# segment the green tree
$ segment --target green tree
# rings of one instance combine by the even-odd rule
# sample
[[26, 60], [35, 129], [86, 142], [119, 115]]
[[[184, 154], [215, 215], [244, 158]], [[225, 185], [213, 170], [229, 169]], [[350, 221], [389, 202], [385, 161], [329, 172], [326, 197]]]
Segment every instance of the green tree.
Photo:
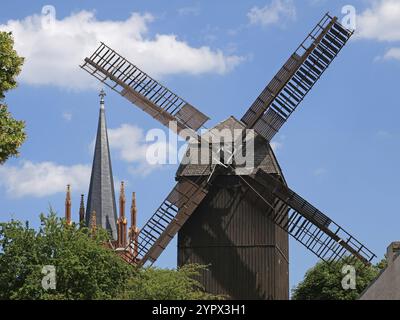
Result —
[[[86, 228], [79, 228], [74, 224], [69, 226], [52, 212], [48, 217], [41, 215], [41, 228], [37, 231], [17, 221], [0, 224], [0, 299], [112, 299], [125, 289], [126, 282], [133, 274], [133, 268], [127, 264], [111, 250], [104, 245], [109, 236], [102, 230], [98, 230], [94, 237], [90, 237], [90, 231]], [[49, 265], [56, 266], [56, 290], [45, 290], [42, 286], [42, 280], [44, 276], [42, 272], [43, 267]]]
[[[385, 267], [384, 261], [381, 261], [377, 266], [364, 266], [360, 261], [352, 262], [347, 258], [345, 258], [335, 265], [330, 265], [322, 261], [318, 263], [312, 268], [308, 270], [304, 278], [292, 291], [292, 300], [356, 300], [363, 291], [377, 276], [381, 268]], [[342, 281], [346, 274], [342, 274], [342, 268], [346, 265], [354, 266], [356, 271], [356, 290], [345, 290], [342, 286]]]
[[14, 119], [8, 110], [7, 105], [2, 103], [5, 97], [5, 93], [17, 86], [16, 77], [20, 73], [24, 60], [21, 56], [20, 58], [14, 48], [14, 42], [11, 33], [0, 31], [0, 164], [4, 163], [10, 156], [17, 156], [19, 148], [26, 139], [25, 127], [25, 123]]
[[178, 269], [143, 268], [138, 270], [134, 277], [131, 278], [128, 284], [128, 288], [121, 297], [122, 299], [137, 300], [220, 300], [226, 298], [223, 296], [213, 295], [205, 292], [204, 289], [199, 282], [195, 279], [202, 271], [206, 269], [206, 266], [194, 264], [186, 265]]
[[[25, 299], [29, 300], [48, 299], [68, 300], [73, 299], [133, 299], [138, 300], [155, 299], [159, 300], [166, 299], [180, 300], [197, 299], [219, 299], [223, 297], [207, 294], [194, 278], [206, 267], [198, 265], [188, 265], [177, 270], [173, 270], [153, 268], [135, 268], [123, 261], [115, 252], [105, 245], [109, 240], [108, 233], [98, 227], [94, 236], [88, 228], [74, 224], [66, 225], [65, 220], [57, 217], [52, 211], [48, 216], [40, 215], [41, 227], [36, 230], [18, 221], [13, 221], [6, 223], [0, 223], [0, 299]], [[42, 286], [43, 266], [54, 266], [56, 271], [56, 290], [49, 289], [46, 291]]]

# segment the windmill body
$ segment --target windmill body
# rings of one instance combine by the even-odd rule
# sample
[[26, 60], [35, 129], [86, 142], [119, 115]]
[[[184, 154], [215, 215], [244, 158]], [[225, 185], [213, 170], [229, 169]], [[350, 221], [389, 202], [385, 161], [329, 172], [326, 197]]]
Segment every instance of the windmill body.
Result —
[[[252, 138], [243, 133], [240, 141], [244, 147], [236, 148], [214, 148], [205, 135], [201, 135], [197, 132], [209, 119], [206, 115], [164, 86], [105, 44], [101, 44], [91, 56], [86, 58], [82, 68], [158, 121], [186, 139], [191, 138], [186, 160], [180, 165], [176, 177], [177, 183], [127, 248], [134, 252], [131, 263], [141, 266], [153, 264], [174, 237], [178, 234], [178, 265], [193, 262], [211, 264], [210, 271], [202, 274], [200, 280], [208, 291], [240, 299], [288, 299], [288, 235], [290, 235], [318, 257], [327, 262], [334, 263], [349, 255], [367, 265], [375, 258], [374, 254], [348, 232], [294, 191], [290, 189], [285, 180], [269, 143], [311, 90], [354, 33], [342, 26], [336, 18], [326, 13], [271, 80], [239, 121], [232, 117], [217, 125], [217, 129], [239, 130], [253, 132]], [[192, 152], [205, 144], [209, 149], [217, 149], [216, 153], [212, 152], [208, 163], [193, 161]], [[254, 142], [253, 165], [236, 163], [242, 151], [249, 151], [249, 142]], [[172, 121], [175, 125], [170, 127]]]
[[[178, 233], [178, 266], [190, 263], [209, 265], [208, 269], [202, 272], [199, 280], [208, 292], [216, 294], [222, 294], [234, 299], [275, 299], [283, 300], [289, 298], [289, 273], [288, 234], [269, 219], [264, 207], [257, 206], [251, 193], [238, 176], [230, 172], [222, 171], [216, 176], [206, 197]], [[264, 138], [258, 135], [254, 140], [255, 160], [254, 167], [247, 170], [239, 170], [240, 175], [246, 172], [249, 176], [259, 168], [282, 179], [282, 173], [270, 145]], [[188, 160], [189, 164], [181, 164], [178, 170], [176, 178], [178, 182], [184, 177], [194, 180], [202, 175], [208, 175], [205, 164], [191, 164]], [[210, 130], [217, 132], [240, 130], [245, 130], [244, 124], [231, 117]], [[197, 147], [194, 145], [189, 147], [187, 154]], [[271, 193], [269, 200], [273, 203], [274, 197]], [[198, 154], [196, 149], [194, 153]]]

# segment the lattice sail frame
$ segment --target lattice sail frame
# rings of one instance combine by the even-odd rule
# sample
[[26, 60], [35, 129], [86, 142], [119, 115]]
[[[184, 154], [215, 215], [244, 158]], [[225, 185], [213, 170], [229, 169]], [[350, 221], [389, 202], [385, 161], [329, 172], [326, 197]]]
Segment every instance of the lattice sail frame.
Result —
[[[276, 199], [274, 203], [270, 204], [273, 210], [271, 218], [275, 223], [286, 231], [294, 238], [321, 259], [330, 263], [338, 262], [343, 258], [350, 255], [355, 257], [362, 261], [364, 264], [369, 265], [376, 255], [336, 223], [315, 207], [299, 195], [287, 187], [280, 181], [264, 171], [259, 169], [252, 179], [258, 182], [257, 186], [253, 183], [250, 184], [262, 199], [264, 193], [275, 195]], [[250, 178], [245, 178], [248, 182]]]
[[[138, 247], [133, 258], [136, 264], [140, 266], [148, 263], [153, 264], [176, 234], [202, 201], [207, 194], [205, 177], [200, 181], [194, 182], [188, 179], [179, 182], [172, 190], [153, 215], [139, 232], [137, 240]], [[130, 243], [128, 247], [134, 252], [135, 243]]]
[[176, 133], [179, 134], [184, 130], [183, 138], [191, 137], [197, 138], [196, 131], [208, 121], [208, 117], [193, 106], [151, 77], [125, 58], [102, 42], [90, 58], [85, 58], [85, 63], [80, 67], [147, 113], [167, 127], [171, 121], [176, 121], [177, 124]]
[[346, 29], [337, 21], [337, 17], [332, 17], [327, 13], [300, 45], [263, 91], [241, 119], [247, 127], [253, 129], [269, 141], [272, 139], [305, 97], [348, 41], [353, 34], [353, 32]]

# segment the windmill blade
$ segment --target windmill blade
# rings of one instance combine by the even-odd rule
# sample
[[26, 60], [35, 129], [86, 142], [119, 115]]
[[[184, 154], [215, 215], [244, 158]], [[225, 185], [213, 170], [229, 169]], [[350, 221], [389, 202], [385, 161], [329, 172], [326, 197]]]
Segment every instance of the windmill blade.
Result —
[[346, 29], [338, 23], [337, 18], [326, 14], [323, 18], [316, 26], [266, 87], [246, 113], [241, 120], [250, 128], [255, 130], [269, 141], [271, 140], [298, 106], [351, 37], [353, 32]]
[[148, 264], [153, 264], [187, 220], [200, 204], [207, 194], [207, 175], [195, 181], [184, 179], [177, 184], [153, 215], [139, 232], [136, 240], [131, 242], [128, 246], [134, 254], [132, 261], [136, 265], [141, 266]]
[[[275, 223], [286, 231], [298, 241], [320, 258], [327, 262], [336, 262], [346, 256], [350, 255], [360, 260], [367, 265], [377, 256], [323, 213], [271, 175], [260, 169], [259, 169], [253, 178], [247, 177], [242, 177], [251, 188], [263, 201], [269, 204], [273, 209], [271, 218]], [[274, 203], [270, 205], [263, 195], [272, 193], [276, 199]]]
[[195, 133], [209, 118], [190, 104], [152, 78], [133, 64], [102, 42], [98, 49], [92, 54], [90, 58], [85, 58], [85, 63], [80, 67], [83, 69], [147, 113], [167, 127], [171, 121], [176, 121], [177, 127], [175, 131], [179, 134], [182, 130], [186, 129], [183, 137], [187, 139], [187, 133], [196, 138], [198, 137]]

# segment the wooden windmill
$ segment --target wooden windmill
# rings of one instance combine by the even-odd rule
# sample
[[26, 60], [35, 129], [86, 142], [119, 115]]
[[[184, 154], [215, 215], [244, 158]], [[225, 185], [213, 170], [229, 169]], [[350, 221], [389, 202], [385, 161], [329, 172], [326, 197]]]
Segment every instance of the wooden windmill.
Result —
[[[346, 256], [353, 256], [368, 265], [375, 255], [334, 221], [288, 187], [270, 145], [271, 140], [295, 110], [353, 34], [339, 23], [337, 18], [326, 14], [312, 30], [246, 112], [240, 121], [232, 117], [220, 124], [215, 128], [254, 130], [255, 161], [253, 170], [243, 170], [220, 154], [218, 163], [202, 164], [181, 164], [176, 175], [177, 184], [136, 236], [136, 243], [130, 243], [134, 256], [132, 263], [142, 266], [154, 263], [174, 236], [178, 233], [178, 264], [197, 262], [210, 265], [210, 270], [201, 275], [200, 280], [209, 292], [226, 294], [233, 298], [264, 299], [288, 299], [288, 233], [320, 258], [328, 262], [335, 262]], [[197, 142], [203, 142], [205, 138], [197, 132], [209, 118], [193, 106], [145, 73], [102, 42], [95, 52], [80, 66], [85, 70], [166, 126], [172, 121], [176, 122], [176, 133], [188, 138], [188, 133]], [[240, 150], [232, 150], [230, 159], [234, 158]]]

